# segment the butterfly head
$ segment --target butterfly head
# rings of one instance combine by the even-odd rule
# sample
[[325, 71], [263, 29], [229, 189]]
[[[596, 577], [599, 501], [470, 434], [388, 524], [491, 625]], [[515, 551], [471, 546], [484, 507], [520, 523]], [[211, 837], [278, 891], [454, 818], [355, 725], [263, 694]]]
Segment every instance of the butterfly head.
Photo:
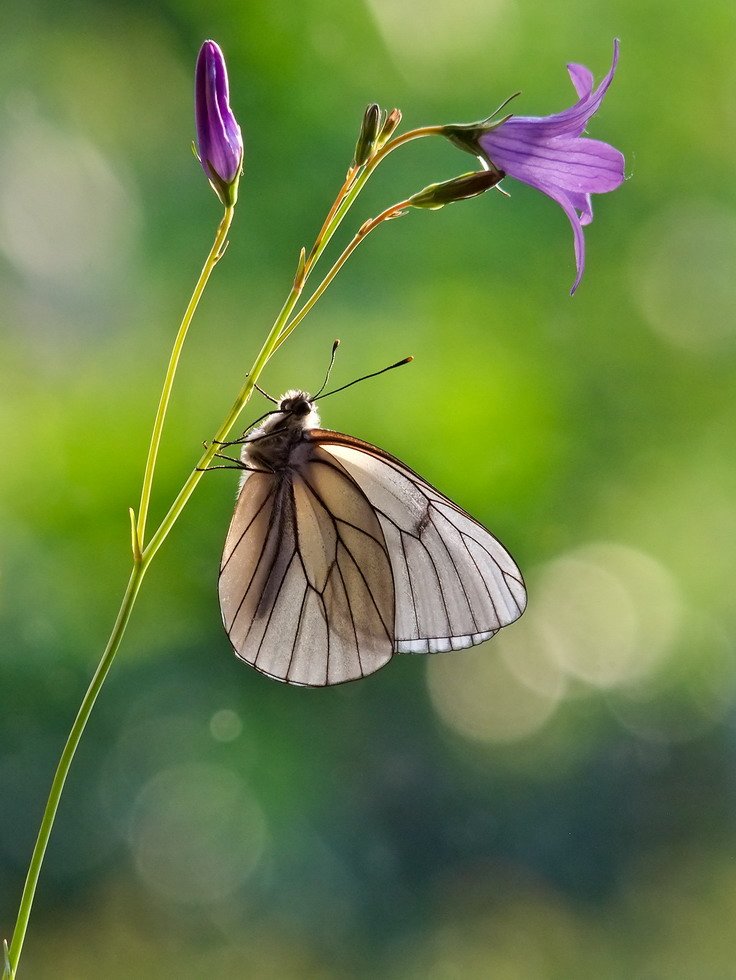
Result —
[[251, 431], [243, 446], [242, 457], [244, 462], [279, 470], [290, 462], [293, 447], [300, 441], [305, 430], [320, 427], [320, 420], [312, 399], [308, 393], [300, 390], [289, 390], [279, 399], [277, 410], [272, 412], [261, 426]]
[[278, 411], [272, 416], [274, 428], [291, 430], [300, 434], [303, 430], [320, 427], [320, 419], [311, 395], [304, 390], [288, 390], [278, 400]]
[[313, 410], [313, 403], [309, 394], [303, 391], [289, 391], [282, 396], [279, 401], [279, 411], [285, 415], [293, 416], [297, 419], [306, 418]]

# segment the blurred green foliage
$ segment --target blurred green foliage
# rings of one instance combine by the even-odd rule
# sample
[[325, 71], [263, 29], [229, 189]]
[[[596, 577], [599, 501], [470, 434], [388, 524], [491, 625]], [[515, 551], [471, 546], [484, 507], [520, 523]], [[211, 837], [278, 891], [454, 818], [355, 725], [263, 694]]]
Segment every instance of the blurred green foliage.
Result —
[[[729, 977], [736, 957], [734, 618], [736, 444], [732, 399], [736, 380], [733, 5], [725, 0], [688, 5], [470, 0], [461, 6], [405, 0], [254, 2], [4, 0], [0, 51], [0, 414], [4, 444], [0, 565], [0, 934], [9, 936], [34, 836], [58, 754], [117, 609], [129, 562], [128, 505], [136, 503], [149, 429], [172, 336], [220, 215], [191, 152], [193, 63], [202, 38], [217, 38], [229, 60], [232, 100], [246, 137], [246, 173], [230, 247], [206, 294], [185, 352], [160, 459], [151, 520], [162, 514], [228, 406], [289, 286], [300, 245], [309, 245], [348, 165], [366, 102], [401, 106], [407, 126], [479, 118], [519, 87], [518, 113], [541, 114], [569, 105], [573, 92], [563, 66], [573, 59], [605, 73], [614, 35], [623, 41], [619, 74], [589, 132], [625, 150], [629, 180], [619, 192], [595, 199], [584, 282], [572, 301], [573, 243], [565, 217], [552, 203], [522, 185], [432, 214], [415, 213], [380, 230], [360, 251], [266, 372], [271, 390], [318, 383], [334, 336], [343, 338], [335, 377], [344, 380], [413, 352], [415, 364], [325, 402], [324, 424], [369, 439], [403, 458], [500, 534], [527, 574], [531, 603], [523, 622], [487, 646], [448, 658], [399, 658], [374, 677], [345, 689], [309, 692], [275, 684], [235, 661], [220, 625], [214, 581], [236, 486], [233, 473], [207, 477], [155, 564], [72, 771], [46, 861], [21, 969], [29, 978], [382, 976], [392, 978]], [[467, 169], [468, 160], [444, 142], [427, 140], [396, 153], [369, 185], [343, 234], [400, 197]]]

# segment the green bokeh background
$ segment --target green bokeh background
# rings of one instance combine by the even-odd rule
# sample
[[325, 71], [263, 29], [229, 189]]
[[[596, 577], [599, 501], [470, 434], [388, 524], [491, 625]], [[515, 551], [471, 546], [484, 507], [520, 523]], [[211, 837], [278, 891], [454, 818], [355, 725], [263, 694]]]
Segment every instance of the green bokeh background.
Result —
[[[480, 118], [519, 87], [518, 113], [554, 112], [572, 101], [565, 62], [583, 61], [601, 78], [621, 37], [621, 69], [589, 131], [626, 152], [628, 180], [619, 192], [595, 199], [584, 282], [573, 300], [566, 294], [574, 274], [570, 227], [555, 204], [522, 185], [435, 213], [415, 213], [376, 232], [263, 376], [269, 389], [318, 385], [334, 336], [343, 340], [335, 375], [341, 382], [413, 352], [415, 364], [324, 402], [323, 421], [395, 452], [490, 526], [512, 550], [527, 576], [531, 602], [525, 619], [491, 644], [446, 658], [398, 658], [376, 676], [340, 690], [304, 691], [270, 682], [234, 659], [220, 624], [214, 582], [236, 483], [234, 473], [207, 477], [151, 569], [119, 657], [94, 713], [65, 791], [29, 930], [21, 973], [29, 978], [410, 978], [733, 977], [736, 958], [736, 786], [734, 622], [736, 447], [733, 413], [736, 361], [733, 273], [736, 262], [734, 7], [732, 3], [590, 2], [359, 0], [54, 3], [4, 0], [0, 38], [0, 415], [4, 457], [0, 503], [0, 933], [9, 937], [30, 852], [58, 754], [114, 617], [129, 567], [128, 505], [136, 504], [150, 425], [171, 340], [220, 215], [191, 153], [193, 63], [203, 37], [216, 37], [228, 56], [233, 104], [246, 134], [248, 162], [230, 248], [207, 291], [184, 354], [160, 459], [151, 519], [161, 516], [226, 411], [289, 286], [300, 245], [309, 245], [343, 177], [366, 101], [401, 106], [407, 126]], [[387, 204], [472, 163], [445, 142], [426, 140], [397, 152], [376, 175], [343, 228], [341, 241]]]

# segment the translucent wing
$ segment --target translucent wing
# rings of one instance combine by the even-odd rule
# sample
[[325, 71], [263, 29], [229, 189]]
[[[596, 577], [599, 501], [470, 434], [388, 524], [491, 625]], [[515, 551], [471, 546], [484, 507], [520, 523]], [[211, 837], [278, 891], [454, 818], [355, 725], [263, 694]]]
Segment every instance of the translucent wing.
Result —
[[376, 514], [356, 482], [319, 447], [310, 443], [309, 453], [301, 453], [299, 465], [278, 474], [247, 472], [226, 540], [219, 578], [219, 595], [224, 624], [237, 655], [268, 676], [297, 685], [322, 686], [358, 679], [380, 669], [393, 655], [394, 607], [393, 579], [384, 536]]
[[356, 481], [378, 515], [389, 553], [395, 588], [395, 620], [394, 651], [402, 653], [431, 653], [461, 649], [480, 643], [521, 616], [526, 604], [526, 591], [520, 570], [500, 542], [469, 515], [396, 458], [361, 440], [327, 430], [310, 430], [309, 435], [333, 461]]

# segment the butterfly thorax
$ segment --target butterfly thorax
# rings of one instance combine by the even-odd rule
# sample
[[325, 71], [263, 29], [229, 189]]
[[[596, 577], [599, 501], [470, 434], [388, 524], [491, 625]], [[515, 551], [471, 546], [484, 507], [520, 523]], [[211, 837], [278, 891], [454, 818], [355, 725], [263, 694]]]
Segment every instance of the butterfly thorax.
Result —
[[286, 391], [279, 400], [279, 410], [270, 415], [263, 424], [249, 433], [241, 452], [241, 459], [246, 465], [275, 471], [282, 470], [296, 463], [297, 447], [303, 440], [303, 435], [306, 430], [319, 427], [320, 419], [309, 394], [299, 390]]

